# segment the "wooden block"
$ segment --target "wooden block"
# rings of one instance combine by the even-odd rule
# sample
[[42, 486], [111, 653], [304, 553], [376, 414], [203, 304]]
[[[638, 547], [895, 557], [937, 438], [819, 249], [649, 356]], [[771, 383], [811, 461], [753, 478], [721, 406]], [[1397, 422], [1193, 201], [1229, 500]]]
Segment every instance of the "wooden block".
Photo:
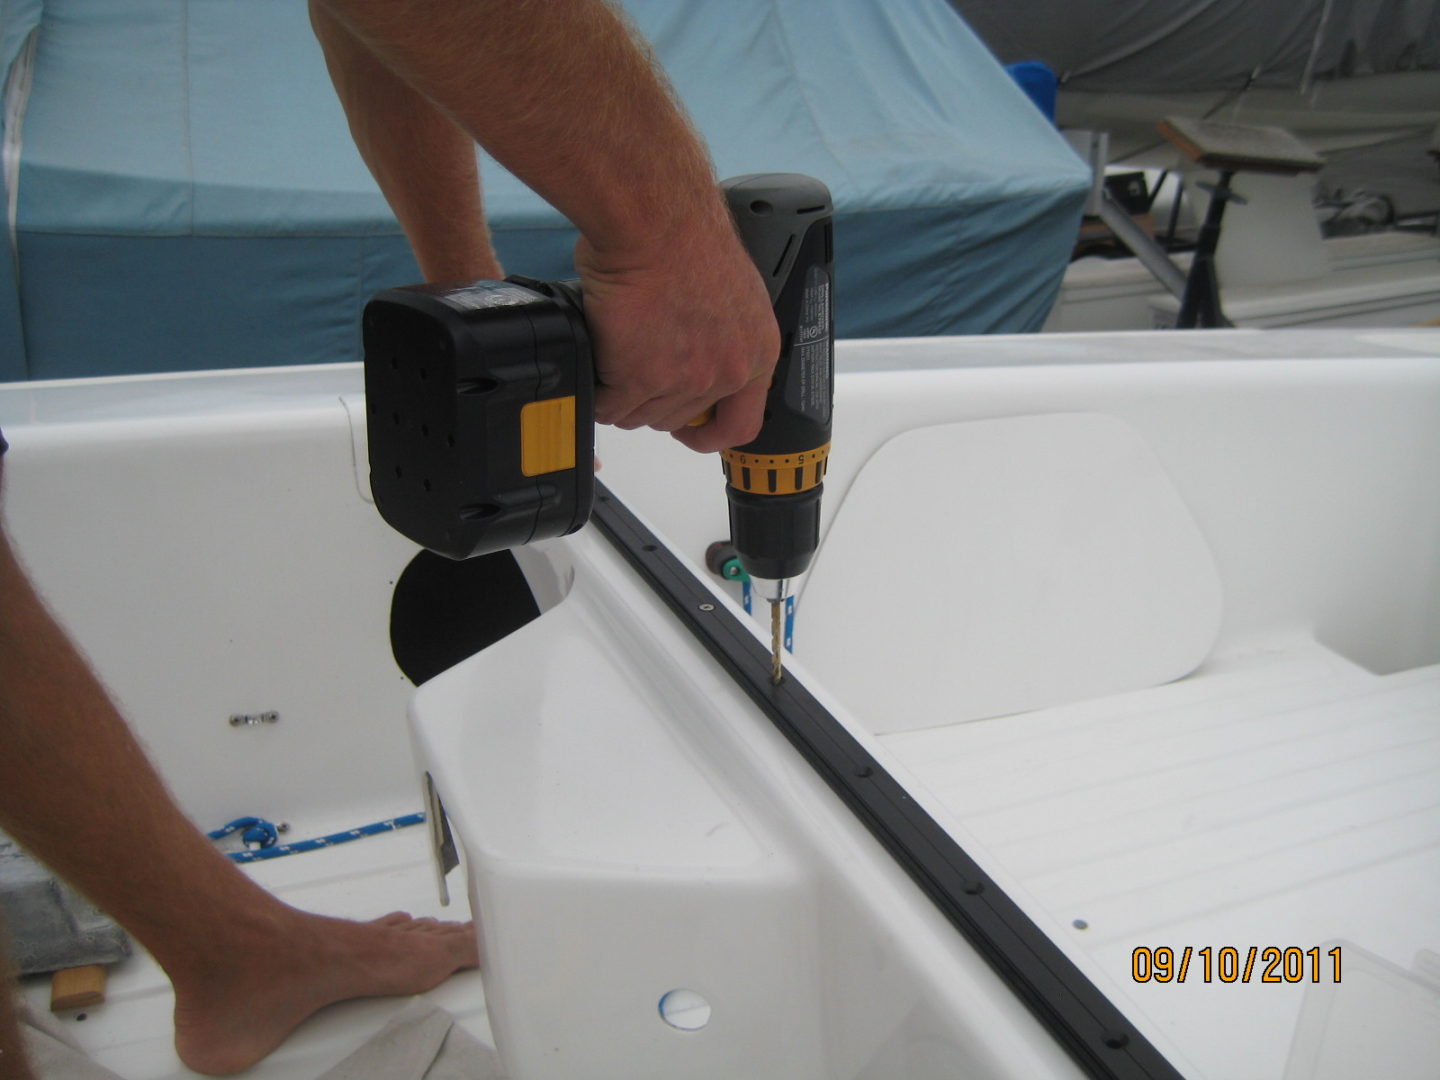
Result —
[[57, 1012], [96, 1005], [104, 1003], [108, 969], [102, 965], [89, 965], [54, 972], [52, 979], [51, 1012]]

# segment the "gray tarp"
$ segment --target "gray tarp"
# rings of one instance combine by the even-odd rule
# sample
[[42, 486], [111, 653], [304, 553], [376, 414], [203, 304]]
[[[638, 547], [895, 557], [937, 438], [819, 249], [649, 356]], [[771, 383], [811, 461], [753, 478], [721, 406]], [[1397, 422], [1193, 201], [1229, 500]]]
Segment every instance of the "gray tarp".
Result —
[[1061, 5], [1045, 0], [950, 0], [1004, 63], [1043, 58], [1072, 90], [1161, 93], [1236, 89], [1251, 82], [1258, 86], [1300, 86], [1312, 79], [1440, 69], [1440, 3], [1435, 0], [1091, 0]]

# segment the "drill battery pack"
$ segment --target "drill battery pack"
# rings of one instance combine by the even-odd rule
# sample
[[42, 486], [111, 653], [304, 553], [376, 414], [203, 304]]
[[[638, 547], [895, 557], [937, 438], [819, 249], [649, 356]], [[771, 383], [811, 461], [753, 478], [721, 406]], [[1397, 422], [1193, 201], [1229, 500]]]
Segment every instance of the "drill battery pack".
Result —
[[574, 532], [589, 519], [594, 497], [593, 444], [594, 375], [591, 348], [577, 289], [565, 283], [514, 278], [461, 285], [419, 285], [381, 291], [367, 304], [362, 318], [371, 488], [385, 522], [414, 542], [453, 559], [464, 559]]

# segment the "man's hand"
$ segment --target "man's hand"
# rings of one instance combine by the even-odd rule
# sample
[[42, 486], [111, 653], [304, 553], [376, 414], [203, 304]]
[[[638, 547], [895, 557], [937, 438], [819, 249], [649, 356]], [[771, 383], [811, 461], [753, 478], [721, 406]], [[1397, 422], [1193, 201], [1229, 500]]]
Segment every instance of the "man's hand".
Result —
[[[587, 322], [595, 345], [598, 388], [596, 419], [628, 430], [646, 426], [669, 432], [694, 451], [709, 452], [749, 442], [758, 434], [771, 375], [779, 355], [779, 334], [764, 284], [725, 216], [724, 223], [703, 222], [689, 235], [653, 254], [598, 251], [582, 237], [576, 248], [576, 262], [582, 277]], [[686, 426], [713, 405], [713, 419], [699, 427]]]

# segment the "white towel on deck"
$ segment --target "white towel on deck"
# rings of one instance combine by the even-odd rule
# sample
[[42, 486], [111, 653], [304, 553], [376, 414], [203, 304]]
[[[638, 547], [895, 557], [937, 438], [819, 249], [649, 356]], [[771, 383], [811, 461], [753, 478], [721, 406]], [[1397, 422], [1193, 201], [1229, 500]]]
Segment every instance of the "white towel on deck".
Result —
[[25, 1008], [17, 995], [21, 1036], [34, 1076], [46, 1080], [123, 1080], [117, 1074], [95, 1062], [71, 1043], [61, 1025], [52, 1017], [39, 1014]]
[[457, 1025], [448, 1013], [424, 1001], [418, 1001], [393, 1019], [379, 1032], [348, 1057], [322, 1075], [318, 1080], [504, 1080], [495, 1052]]

